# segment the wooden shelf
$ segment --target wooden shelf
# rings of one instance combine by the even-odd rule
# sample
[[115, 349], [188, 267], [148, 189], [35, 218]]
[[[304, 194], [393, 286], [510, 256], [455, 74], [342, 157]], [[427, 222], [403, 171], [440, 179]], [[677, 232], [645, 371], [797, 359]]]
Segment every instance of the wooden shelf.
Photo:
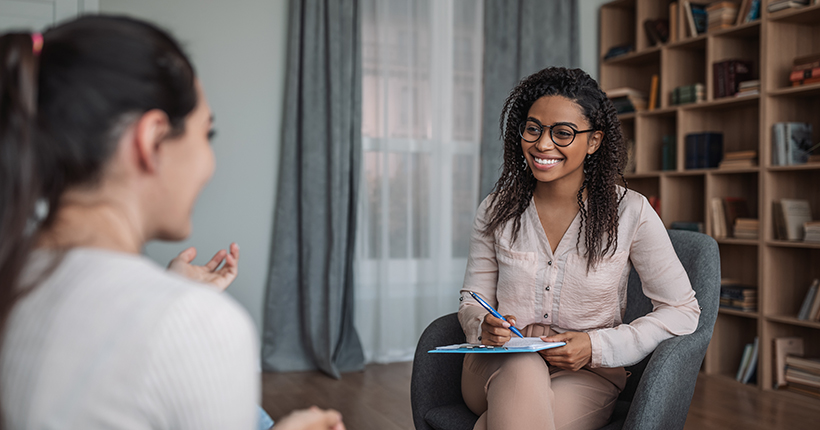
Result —
[[820, 249], [820, 243], [815, 243], [799, 241], [767, 240], [766, 244], [770, 246], [790, 248]]
[[618, 119], [621, 121], [629, 120], [633, 120], [637, 117], [637, 113], [635, 112], [632, 112], [628, 113], [618, 114]]
[[605, 65], [639, 65], [659, 61], [660, 58], [661, 46], [656, 46], [637, 52], [632, 52], [605, 60], [602, 60]]
[[[763, 3], [762, 19], [691, 38], [684, 38], [686, 17], [679, 13], [679, 41], [649, 48], [643, 22], [649, 18], [669, 18], [668, 2], [656, 0], [619, 0], [602, 6], [600, 40], [602, 54], [610, 47], [631, 43], [637, 51], [621, 57], [601, 62], [599, 73], [602, 88], [632, 87], [649, 95], [651, 77], [658, 74], [660, 109], [623, 116], [623, 133], [633, 140], [636, 172], [625, 176], [632, 188], [661, 199], [661, 220], [668, 227], [675, 221], [703, 222], [706, 232], [713, 232], [711, 204], [714, 198], [739, 197], [747, 200], [749, 217], [759, 219], [759, 240], [727, 238], [718, 239], [722, 276], [758, 288], [759, 310], [753, 313], [721, 308], [703, 366], [703, 373], [733, 381], [745, 346], [757, 337], [760, 343], [757, 385], [748, 388], [771, 390], [773, 375], [773, 338], [795, 336], [803, 338], [808, 356], [820, 356], [820, 323], [796, 320], [795, 316], [813, 279], [820, 277], [820, 243], [774, 241], [772, 203], [785, 198], [809, 200], [814, 219], [820, 219], [820, 163], [788, 166], [771, 166], [773, 124], [780, 122], [806, 122], [812, 124], [815, 142], [820, 138], [820, 83], [791, 88], [788, 78], [794, 59], [820, 52], [820, 4], [768, 14]], [[688, 133], [717, 132], [723, 133], [723, 152], [754, 150], [758, 153], [758, 166], [735, 169], [685, 169], [685, 140]], [[715, 99], [714, 63], [736, 58], [752, 61], [752, 79], [760, 79], [760, 92], [756, 95]], [[676, 87], [702, 82], [705, 87], [705, 101], [671, 106], [671, 95]], [[662, 142], [672, 135], [676, 143], [676, 170], [662, 172]], [[782, 393], [789, 398], [809, 399], [796, 393]]]
[[812, 328], [820, 330], [820, 322], [800, 320], [793, 316], [766, 316], [765, 318], [770, 321], [781, 323], [794, 325], [804, 327]]
[[716, 239], [717, 244], [739, 245], [754, 246], [760, 245], [758, 240], [747, 239], [725, 238]]
[[798, 8], [787, 9], [769, 14], [768, 20], [772, 22], [800, 24], [817, 24], [820, 20], [820, 4]]
[[738, 316], [746, 318], [758, 318], [759, 314], [756, 312], [749, 312], [732, 309], [721, 307], [719, 307], [719, 313], [729, 315]]

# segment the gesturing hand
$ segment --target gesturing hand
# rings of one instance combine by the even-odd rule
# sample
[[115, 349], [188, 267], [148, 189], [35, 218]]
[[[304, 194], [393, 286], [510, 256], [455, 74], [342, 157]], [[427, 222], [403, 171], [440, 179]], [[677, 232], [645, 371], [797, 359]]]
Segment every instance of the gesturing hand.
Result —
[[503, 317], [509, 321], [509, 322], [497, 318], [490, 314], [487, 314], [484, 319], [481, 325], [481, 343], [485, 345], [497, 346], [501, 346], [511, 339], [512, 331], [508, 328], [515, 324], [515, 317], [511, 315], [506, 315]]
[[540, 338], [546, 342], [566, 342], [566, 345], [560, 347], [539, 351], [543, 358], [552, 366], [567, 370], [577, 371], [591, 361], [591, 342], [588, 334], [583, 332], [567, 332], [548, 337], [544, 335]]
[[[216, 253], [210, 261], [203, 266], [199, 266], [191, 264], [197, 254], [196, 248], [192, 247], [188, 248], [183, 251], [169, 263], [168, 270], [172, 271], [192, 280], [213, 285], [220, 290], [224, 290], [234, 281], [238, 274], [239, 246], [235, 243], [230, 244], [230, 253], [225, 250], [221, 250]], [[220, 268], [219, 267], [223, 261], [226, 263]]]
[[293, 412], [287, 416], [277, 421], [272, 430], [346, 430], [340, 413], [334, 410], [322, 410], [313, 405], [310, 409], [300, 410]]

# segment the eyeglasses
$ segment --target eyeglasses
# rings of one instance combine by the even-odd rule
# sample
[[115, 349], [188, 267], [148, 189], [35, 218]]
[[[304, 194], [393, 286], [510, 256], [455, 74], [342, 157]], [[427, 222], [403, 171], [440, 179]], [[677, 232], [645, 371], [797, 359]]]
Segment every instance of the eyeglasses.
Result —
[[519, 133], [522, 139], [530, 143], [535, 143], [539, 141], [543, 134], [544, 130], [548, 128], [550, 132], [550, 136], [555, 145], [561, 147], [567, 147], [573, 142], [577, 134], [596, 131], [593, 129], [579, 131], [572, 128], [569, 124], [560, 123], [552, 125], [543, 125], [539, 122], [535, 120], [528, 120], [523, 122], [519, 126]]

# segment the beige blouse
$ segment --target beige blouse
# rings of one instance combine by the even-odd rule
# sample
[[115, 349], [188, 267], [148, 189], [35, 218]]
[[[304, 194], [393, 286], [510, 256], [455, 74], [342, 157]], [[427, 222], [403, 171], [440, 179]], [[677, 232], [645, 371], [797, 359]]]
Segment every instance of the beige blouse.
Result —
[[[473, 227], [469, 256], [458, 315], [468, 342], [477, 343], [481, 330], [480, 325], [487, 313], [467, 292], [476, 292], [503, 315], [515, 315], [517, 328], [523, 328], [534, 323], [547, 325], [557, 332], [580, 331], [589, 333], [592, 349], [591, 367], [621, 367], [637, 363], [655, 349], [660, 342], [676, 335], [690, 334], [696, 329], [700, 312], [699, 307], [687, 275], [677, 257], [663, 223], [643, 195], [629, 190], [620, 205], [617, 250], [609, 254], [587, 273], [583, 241], [576, 247], [580, 225], [580, 212], [574, 219], [553, 254], [533, 201], [521, 216], [521, 225], [517, 240], [511, 244], [512, 221], [488, 237], [481, 233], [487, 221], [489, 197], [479, 206]], [[653, 302], [653, 311], [629, 324], [622, 324], [627, 302], [627, 280], [633, 265], [640, 276], [644, 294]]]

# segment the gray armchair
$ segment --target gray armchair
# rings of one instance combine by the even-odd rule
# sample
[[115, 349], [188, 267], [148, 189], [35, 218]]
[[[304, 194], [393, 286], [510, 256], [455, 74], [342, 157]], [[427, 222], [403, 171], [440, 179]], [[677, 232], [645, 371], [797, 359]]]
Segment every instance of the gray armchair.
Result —
[[[632, 373], [618, 400], [609, 424], [601, 430], [630, 429], [682, 429], [686, 420], [698, 373], [711, 337], [719, 306], [720, 270], [719, 254], [716, 242], [709, 236], [694, 232], [670, 230], [669, 234], [673, 245], [689, 277], [702, 311], [696, 331], [690, 335], [675, 337], [662, 342], [655, 351], [639, 363], [626, 369]], [[461, 393], [461, 377], [463, 354], [428, 354], [427, 351], [441, 345], [466, 342], [455, 312], [439, 318], [428, 326], [420, 338], [415, 354], [411, 383], [411, 400], [414, 422], [416, 430], [471, 430], [478, 418], [464, 404]], [[652, 310], [651, 301], [643, 295], [638, 274], [633, 269], [628, 282], [628, 303], [624, 320], [628, 323]]]

